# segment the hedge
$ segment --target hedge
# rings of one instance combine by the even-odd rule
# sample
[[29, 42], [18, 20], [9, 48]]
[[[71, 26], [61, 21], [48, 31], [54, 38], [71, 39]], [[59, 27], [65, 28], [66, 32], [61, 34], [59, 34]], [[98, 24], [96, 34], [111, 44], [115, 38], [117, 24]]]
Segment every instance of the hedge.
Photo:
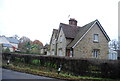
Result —
[[2, 55], [3, 61], [7, 61], [6, 60], [10, 59], [10, 61], [15, 62], [20, 62], [33, 65], [38, 66], [42, 66], [58, 69], [61, 64], [62, 66], [62, 71], [68, 73], [72, 74], [73, 75], [88, 76], [97, 77], [110, 78], [119, 79], [120, 77], [120, 60], [107, 60], [93, 59], [77, 58], [66, 57], [52, 56], [35, 55], [31, 54], [17, 54], [3, 53]]

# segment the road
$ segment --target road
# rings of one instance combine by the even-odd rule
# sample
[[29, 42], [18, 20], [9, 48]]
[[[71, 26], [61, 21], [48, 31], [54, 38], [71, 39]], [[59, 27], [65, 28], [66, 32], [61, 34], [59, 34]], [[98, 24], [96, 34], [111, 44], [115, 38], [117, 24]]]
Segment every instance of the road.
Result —
[[[64, 81], [66, 80], [61, 80], [47, 77], [39, 76], [25, 73], [18, 72], [6, 69], [2, 69], [2, 78], [3, 80], [1, 81]], [[1, 75], [1, 74], [0, 73], [0, 75]]]

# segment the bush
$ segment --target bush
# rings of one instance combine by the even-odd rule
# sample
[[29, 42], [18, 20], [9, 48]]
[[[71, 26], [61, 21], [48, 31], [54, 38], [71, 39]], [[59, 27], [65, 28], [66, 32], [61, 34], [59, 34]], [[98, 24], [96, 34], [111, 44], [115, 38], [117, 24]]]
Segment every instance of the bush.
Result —
[[[62, 72], [74, 75], [89, 76], [99, 77], [110, 78], [120, 78], [120, 63], [119, 59], [118, 61], [107, 60], [93, 59], [74, 58], [65, 57], [53, 56], [45, 56], [41, 55], [25, 54], [11, 54], [10, 57], [11, 57], [11, 61], [14, 62], [23, 62], [27, 64], [31, 64], [37, 66], [44, 66], [49, 68], [53, 68], [57, 70], [61, 64], [62, 66]], [[6, 60], [5, 57], [9, 56], [8, 55], [8, 53], [3, 53], [3, 59]]]
[[10, 49], [8, 47], [5, 49], [3, 49], [3, 53], [10, 53]]

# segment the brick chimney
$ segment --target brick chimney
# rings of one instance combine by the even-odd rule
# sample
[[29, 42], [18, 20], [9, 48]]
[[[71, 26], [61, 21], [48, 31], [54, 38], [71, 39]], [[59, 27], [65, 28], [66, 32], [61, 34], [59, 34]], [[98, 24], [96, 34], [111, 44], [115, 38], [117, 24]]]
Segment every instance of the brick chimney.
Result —
[[75, 18], [70, 18], [69, 23], [69, 25], [73, 25], [77, 26], [77, 20], [73, 19]]

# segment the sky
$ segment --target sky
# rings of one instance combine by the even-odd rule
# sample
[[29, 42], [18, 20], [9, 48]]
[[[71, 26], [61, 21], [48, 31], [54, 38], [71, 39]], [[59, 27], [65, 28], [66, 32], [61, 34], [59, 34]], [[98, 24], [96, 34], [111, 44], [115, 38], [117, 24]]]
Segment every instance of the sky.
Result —
[[32, 41], [38, 39], [36, 40], [40, 40], [44, 45], [47, 43], [49, 44], [53, 29], [58, 29], [60, 23], [64, 23], [68, 24], [68, 20], [71, 18], [75, 18], [78, 22], [78, 26], [83, 26], [88, 23], [97, 19], [99, 20], [102, 26], [103, 27], [110, 38], [111, 40], [114, 39], [118, 39], [118, 4], [119, 0], [0, 0], [0, 35], [4, 35], [8, 37], [12, 36], [16, 34], [20, 37], [25, 36], [31, 39]]

